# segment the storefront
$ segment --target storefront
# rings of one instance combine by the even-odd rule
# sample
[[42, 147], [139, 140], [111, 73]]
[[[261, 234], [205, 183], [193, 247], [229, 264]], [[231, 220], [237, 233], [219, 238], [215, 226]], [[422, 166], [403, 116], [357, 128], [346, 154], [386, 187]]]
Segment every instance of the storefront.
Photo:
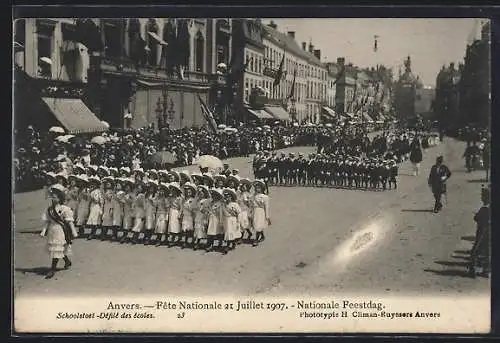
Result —
[[153, 124], [156, 129], [161, 126], [163, 120], [170, 128], [175, 129], [186, 127], [200, 127], [206, 124], [199, 97], [208, 104], [208, 97], [209, 87], [205, 86], [192, 86], [173, 82], [165, 83], [136, 80], [136, 86], [135, 93], [132, 97], [129, 110], [132, 115], [131, 122], [131, 128], [139, 128], [148, 126]]

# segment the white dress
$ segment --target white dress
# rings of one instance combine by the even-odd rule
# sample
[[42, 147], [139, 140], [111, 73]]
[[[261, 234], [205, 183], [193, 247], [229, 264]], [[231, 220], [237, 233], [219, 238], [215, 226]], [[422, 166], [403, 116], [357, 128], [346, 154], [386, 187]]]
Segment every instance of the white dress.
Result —
[[124, 203], [125, 194], [123, 191], [119, 191], [113, 196], [112, 200], [113, 212], [113, 218], [112, 225], [116, 227], [121, 227], [122, 225], [123, 218], [124, 212], [124, 206], [123, 201]]
[[102, 226], [109, 227], [113, 225], [113, 191], [109, 190], [107, 190], [104, 194], [103, 198], [104, 202], [103, 206], [102, 225]]
[[253, 201], [253, 227], [256, 232], [261, 232], [265, 230], [268, 226], [268, 220], [270, 217], [269, 200], [269, 196], [261, 193], [262, 194], [256, 194]]
[[[71, 244], [67, 243], [65, 234], [62, 225], [50, 217], [47, 212], [43, 213], [42, 217], [46, 225], [45, 235], [47, 239], [47, 247], [50, 257], [59, 259], [65, 256], [70, 256], [72, 252], [71, 249]], [[73, 211], [67, 205], [56, 205], [55, 210], [61, 219], [66, 222], [73, 222]], [[76, 231], [71, 233], [76, 236]]]
[[198, 202], [198, 206], [195, 213], [194, 224], [194, 237], [197, 239], [203, 239], [207, 237], [208, 217], [211, 205], [211, 199], [202, 199]]
[[92, 226], [96, 226], [101, 225], [101, 217], [103, 213], [103, 208], [102, 210], [103, 203], [103, 199], [102, 194], [100, 189], [94, 189], [90, 194], [90, 208], [89, 215], [87, 221], [87, 225]]
[[76, 225], [78, 226], [82, 226], [86, 224], [89, 215], [90, 205], [90, 196], [88, 188], [85, 188], [80, 191], [78, 198], [79, 202], [78, 203], [76, 218]]
[[156, 221], [155, 223], [156, 202], [156, 196], [149, 195], [146, 199], [145, 201], [146, 221], [146, 227], [144, 227], [148, 230], [153, 230], [155, 227]]
[[221, 234], [225, 233], [224, 232], [221, 219], [222, 213], [221, 214], [223, 203], [219, 201], [215, 202], [212, 202], [209, 211], [208, 218], [208, 222], [207, 235], [213, 236]]
[[138, 193], [134, 200], [133, 206], [134, 220], [134, 225], [132, 229], [133, 232], [140, 232], [142, 231], [144, 227], [145, 211], [145, 200], [146, 202], [145, 195], [142, 193]]
[[123, 216], [123, 223], [122, 229], [127, 231], [132, 229], [134, 215], [133, 210], [133, 204], [135, 200], [135, 196], [133, 193], [129, 193], [124, 195], [122, 199], [124, 215]]
[[169, 212], [168, 200], [164, 197], [160, 197], [156, 199], [156, 214], [155, 233], [159, 234], [163, 234], [166, 233], [167, 226], [168, 220], [168, 210]]
[[189, 198], [184, 202], [182, 210], [182, 232], [194, 231], [194, 211], [196, 210], [197, 204], [196, 199], [194, 198]]
[[169, 233], [177, 234], [181, 232], [180, 214], [182, 210], [183, 204], [182, 205], [183, 200], [182, 197], [178, 197], [174, 198], [170, 205], [169, 213], [168, 230]]
[[238, 220], [239, 218], [240, 229], [243, 231], [250, 228], [250, 224], [251, 204], [251, 196], [249, 192], [242, 192], [238, 200], [238, 203], [241, 209], [239, 216]]
[[240, 206], [235, 202], [231, 202], [224, 206], [222, 211], [223, 215], [224, 239], [227, 241], [233, 241], [237, 239], [241, 238], [242, 234], [239, 225], [239, 221], [238, 219], [241, 212]]

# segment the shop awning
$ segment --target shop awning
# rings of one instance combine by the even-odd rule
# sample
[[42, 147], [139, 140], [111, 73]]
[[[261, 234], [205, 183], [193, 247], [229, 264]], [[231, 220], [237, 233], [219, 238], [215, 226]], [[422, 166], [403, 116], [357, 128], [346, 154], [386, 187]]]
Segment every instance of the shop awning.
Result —
[[266, 106], [265, 109], [265, 111], [271, 114], [274, 118], [278, 120], [287, 121], [291, 120], [289, 113], [279, 106]]
[[328, 107], [325, 106], [323, 107], [322, 108], [327, 115], [335, 119], [337, 117], [335, 111], [332, 109]]
[[86, 133], [107, 131], [106, 125], [101, 122], [80, 99], [49, 98], [44, 97], [42, 99], [52, 112], [58, 121], [67, 129], [68, 133]]
[[248, 107], [246, 107], [246, 110], [251, 114], [255, 116], [256, 118], [266, 120], [270, 119], [274, 119], [274, 117], [265, 111], [264, 110], [252, 109]]

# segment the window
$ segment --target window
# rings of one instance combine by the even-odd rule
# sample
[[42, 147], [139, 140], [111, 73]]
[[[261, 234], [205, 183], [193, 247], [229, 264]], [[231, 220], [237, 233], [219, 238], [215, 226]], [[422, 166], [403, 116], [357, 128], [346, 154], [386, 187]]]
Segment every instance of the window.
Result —
[[253, 72], [254, 72], [254, 61], [253, 54], [250, 54], [250, 71]]
[[38, 72], [39, 76], [46, 77], [52, 77], [52, 64], [53, 41], [53, 37], [55, 25], [48, 23], [39, 21], [37, 24], [37, 37], [38, 59]]
[[262, 72], [262, 62], [263, 62], [261, 57], [259, 57], [259, 66], [258, 73], [261, 74]]
[[204, 52], [204, 39], [202, 34], [199, 30], [196, 35], [195, 46], [195, 70], [198, 72], [203, 72]]

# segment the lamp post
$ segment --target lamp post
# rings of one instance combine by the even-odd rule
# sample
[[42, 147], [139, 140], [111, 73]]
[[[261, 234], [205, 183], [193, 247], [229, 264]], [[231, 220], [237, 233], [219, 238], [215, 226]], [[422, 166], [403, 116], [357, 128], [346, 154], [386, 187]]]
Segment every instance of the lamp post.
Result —
[[157, 100], [155, 112], [157, 117], [158, 129], [160, 130], [164, 127], [163, 116], [164, 111], [162, 105], [161, 99], [160, 96]]

